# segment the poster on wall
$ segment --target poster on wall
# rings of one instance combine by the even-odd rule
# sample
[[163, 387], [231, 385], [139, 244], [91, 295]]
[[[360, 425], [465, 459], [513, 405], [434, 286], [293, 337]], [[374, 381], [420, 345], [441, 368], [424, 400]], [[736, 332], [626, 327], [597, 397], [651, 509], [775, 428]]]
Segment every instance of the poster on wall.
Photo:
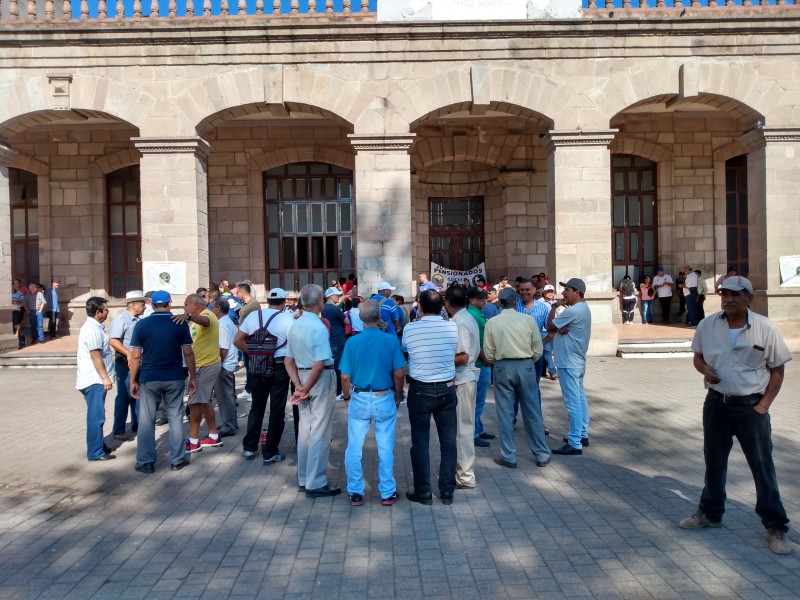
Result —
[[455, 270], [444, 267], [432, 261], [430, 270], [431, 274], [430, 280], [436, 285], [442, 288], [446, 288], [453, 282], [463, 283], [464, 279], [468, 279], [473, 286], [477, 285], [477, 278], [480, 276], [486, 279], [486, 274], [485, 263], [481, 263], [472, 269], [465, 271]]
[[163, 290], [173, 294], [186, 294], [186, 262], [157, 262], [143, 261], [143, 269], [144, 291], [151, 291]]
[[800, 287], [800, 256], [785, 256], [783, 257], [779, 257], [779, 261], [781, 277], [781, 287]]

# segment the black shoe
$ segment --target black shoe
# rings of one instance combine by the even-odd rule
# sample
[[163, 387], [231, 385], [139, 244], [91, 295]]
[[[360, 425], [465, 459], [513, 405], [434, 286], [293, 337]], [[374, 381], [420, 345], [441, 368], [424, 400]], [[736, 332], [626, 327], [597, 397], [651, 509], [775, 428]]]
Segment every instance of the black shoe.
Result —
[[500, 456], [493, 457], [493, 462], [501, 466], [512, 469], [517, 469], [517, 462], [512, 463], [504, 459]]
[[479, 435], [480, 439], [487, 440], [491, 440], [496, 438], [496, 435], [493, 434], [488, 432], [485, 432]]
[[573, 447], [567, 443], [563, 446], [559, 448], [552, 450], [552, 453], [558, 455], [582, 455], [582, 450]]
[[135, 467], [135, 471], [147, 474], [153, 474], [155, 470], [153, 463], [147, 462], [149, 463], [136, 463]]
[[[588, 436], [583, 438], [581, 438], [581, 442], [582, 446], [588, 446], [590, 445]], [[565, 437], [566, 438], [562, 438], [565, 443], [568, 443], [568, 439]]]
[[306, 491], [306, 490], [305, 486], [298, 486], [298, 492], [301, 493], [305, 493]]
[[364, 504], [363, 497], [361, 494], [354, 493], [349, 495], [351, 507], [352, 506], [361, 506]]
[[426, 494], [418, 494], [415, 492], [406, 492], [406, 496], [409, 501], [419, 503], [425, 505], [432, 505], [432, 496], [430, 493]]
[[550, 435], [550, 431], [549, 429], [545, 427], [544, 430], [545, 437]]
[[114, 449], [113, 449], [108, 446], [104, 444], [103, 448], [105, 453], [108, 454], [112, 454], [114, 451]]
[[453, 502], [453, 493], [451, 492], [441, 492], [440, 495], [440, 499], [443, 505], [451, 505]]
[[474, 445], [477, 447], [490, 447], [490, 443], [481, 439], [480, 437], [476, 437], [474, 440]]
[[309, 498], [326, 497], [330, 497], [335, 496], [341, 494], [341, 488], [336, 487], [331, 489], [328, 485], [324, 486], [325, 487], [314, 489], [306, 489], [306, 497]]
[[172, 472], [173, 471], [179, 471], [186, 467], [190, 464], [188, 460], [184, 459], [183, 458], [180, 462], [172, 464], [170, 468]]
[[116, 458], [117, 457], [112, 454], [108, 452], [105, 453], [99, 457], [93, 458], [87, 459], [92, 462], [99, 461], [104, 461], [111, 460]]
[[546, 467], [550, 463], [550, 459], [548, 458], [548, 459], [543, 461], [541, 460], [536, 460], [536, 466], [539, 467]]
[[236, 432], [223, 431], [219, 431], [218, 434], [220, 438], [235, 436]]
[[168, 420], [165, 418], [158, 418], [160, 419], [156, 419], [155, 424], [157, 426], [162, 426], [168, 424]]

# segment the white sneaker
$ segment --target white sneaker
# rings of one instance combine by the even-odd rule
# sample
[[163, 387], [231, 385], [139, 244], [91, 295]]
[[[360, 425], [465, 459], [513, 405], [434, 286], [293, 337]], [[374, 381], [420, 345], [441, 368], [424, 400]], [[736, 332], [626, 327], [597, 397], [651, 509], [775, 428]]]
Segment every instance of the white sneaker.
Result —
[[252, 401], [252, 397], [250, 393], [244, 390], [237, 395], [237, 399], [239, 399], [246, 400], [250, 402]]
[[337, 402], [343, 401], [343, 394], [338, 394], [335, 399], [336, 403]]

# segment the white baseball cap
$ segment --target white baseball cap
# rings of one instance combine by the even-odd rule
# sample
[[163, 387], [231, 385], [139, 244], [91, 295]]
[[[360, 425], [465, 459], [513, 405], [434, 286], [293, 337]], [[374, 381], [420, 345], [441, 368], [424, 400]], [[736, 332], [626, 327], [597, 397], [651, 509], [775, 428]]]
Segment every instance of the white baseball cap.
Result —
[[391, 284], [385, 281], [383, 281], [378, 283], [376, 287], [377, 291], [388, 290], [392, 291], [396, 290], [396, 287], [392, 286], [391, 285]]
[[326, 299], [330, 297], [331, 296], [336, 295], [340, 296], [342, 295], [342, 291], [338, 288], [332, 286], [325, 290], [324, 295]]

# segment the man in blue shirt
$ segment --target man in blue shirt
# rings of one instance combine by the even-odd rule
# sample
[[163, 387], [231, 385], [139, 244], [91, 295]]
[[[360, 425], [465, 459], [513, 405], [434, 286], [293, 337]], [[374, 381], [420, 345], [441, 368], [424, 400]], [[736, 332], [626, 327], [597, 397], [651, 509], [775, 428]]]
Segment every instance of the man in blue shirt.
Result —
[[58, 322], [60, 313], [58, 291], [61, 281], [60, 279], [53, 278], [51, 282], [51, 287], [46, 296], [48, 316], [48, 332], [50, 339], [56, 339], [58, 330]]
[[[566, 455], [581, 455], [583, 446], [589, 446], [588, 429], [590, 419], [588, 403], [584, 387], [584, 379], [586, 364], [586, 358], [591, 332], [591, 312], [584, 298], [586, 287], [582, 279], [572, 278], [565, 283], [559, 283], [564, 287], [563, 299], [553, 304], [550, 310], [547, 327], [549, 333], [543, 343], [553, 340], [553, 349], [563, 398], [569, 418], [570, 426], [568, 436], [564, 439], [565, 445], [554, 450], [553, 454]], [[559, 305], [566, 307], [560, 315], [556, 316]]]
[[385, 506], [392, 506], [398, 498], [393, 470], [393, 458], [397, 409], [402, 399], [405, 360], [397, 337], [380, 331], [380, 307], [375, 301], [367, 300], [360, 307], [360, 316], [364, 323], [364, 332], [347, 340], [341, 362], [343, 396], [348, 408], [348, 443], [345, 455], [345, 466], [347, 474], [347, 489], [352, 506], [363, 505], [364, 484], [361, 460], [364, 441], [369, 431], [371, 422], [375, 421], [375, 437], [379, 459], [379, 470], [381, 503]]
[[400, 310], [395, 303], [390, 297], [392, 292], [397, 288], [384, 281], [377, 284], [377, 293], [370, 298], [380, 304], [381, 319], [386, 325], [385, 332], [396, 335], [400, 328]]
[[169, 425], [169, 438], [171, 470], [180, 470], [189, 463], [184, 457], [185, 447], [182, 422], [185, 372], [183, 365], [184, 360], [188, 371], [187, 393], [192, 396], [196, 390], [195, 372], [196, 368], [191, 336], [187, 322], [175, 323], [172, 318], [170, 293], [163, 291], [155, 291], [152, 296], [153, 315], [135, 324], [131, 341], [132, 354], [129, 363], [131, 396], [140, 400], [136, 471], [152, 475], [157, 457], [155, 439], [155, 421], [157, 405], [162, 399], [166, 407]]
[[137, 401], [130, 396], [129, 361], [131, 354], [131, 341], [134, 328], [144, 311], [145, 305], [144, 293], [140, 290], [135, 290], [126, 293], [126, 310], [112, 320], [109, 330], [109, 341], [111, 348], [115, 351], [114, 368], [118, 383], [114, 409], [114, 419], [112, 431], [115, 439], [123, 441], [130, 439], [125, 429], [129, 411], [131, 415], [131, 429], [134, 433], [138, 431], [138, 410]]
[[341, 376], [339, 367], [347, 337], [345, 327], [350, 325], [348, 317], [344, 313], [339, 305], [342, 291], [335, 287], [330, 287], [325, 292], [325, 304], [322, 310], [321, 317], [329, 322], [330, 330], [330, 341], [331, 351], [334, 362], [334, 368], [337, 372], [336, 383], [336, 390], [337, 396], [342, 393]]

